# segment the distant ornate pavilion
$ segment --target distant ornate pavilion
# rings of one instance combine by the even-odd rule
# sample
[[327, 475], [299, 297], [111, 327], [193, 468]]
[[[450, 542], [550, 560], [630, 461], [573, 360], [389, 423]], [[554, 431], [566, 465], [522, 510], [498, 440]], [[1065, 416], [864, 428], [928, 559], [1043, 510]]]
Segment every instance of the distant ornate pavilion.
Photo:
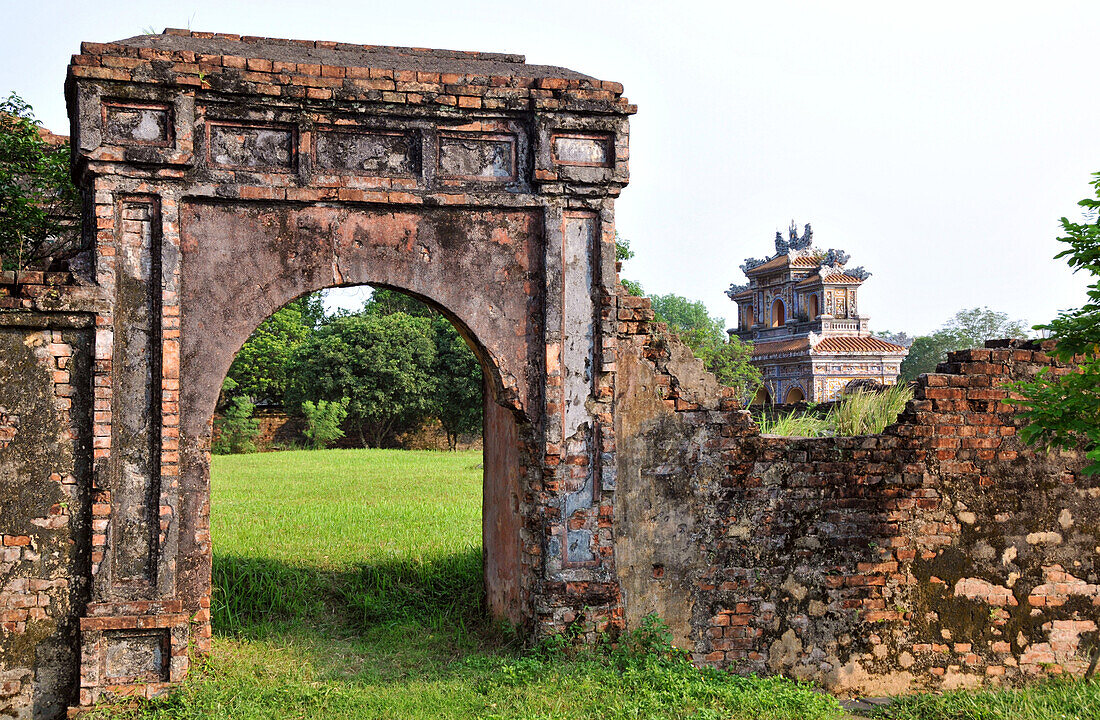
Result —
[[835, 248], [824, 251], [813, 246], [812, 230], [808, 223], [800, 237], [793, 222], [786, 239], [777, 231], [774, 255], [766, 259], [749, 258], [740, 267], [750, 282], [744, 285], [732, 285], [726, 294], [738, 304], [738, 328], [727, 332], [753, 344], [752, 364], [762, 369], [765, 381], [753, 404], [769, 402], [790, 403], [804, 401], [819, 402], [833, 400], [853, 381], [872, 380], [881, 384], [894, 384], [908, 349], [870, 336], [868, 317], [858, 314], [857, 289], [871, 274], [861, 267], [847, 268], [848, 254]]

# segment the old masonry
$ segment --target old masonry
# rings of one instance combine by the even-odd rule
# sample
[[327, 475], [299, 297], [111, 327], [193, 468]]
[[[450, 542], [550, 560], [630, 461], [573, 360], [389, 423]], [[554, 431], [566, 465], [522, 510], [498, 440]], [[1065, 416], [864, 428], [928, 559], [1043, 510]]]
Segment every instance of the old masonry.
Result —
[[210, 650], [209, 439], [216, 394], [235, 352], [264, 317], [303, 292], [364, 282], [401, 289], [440, 307], [477, 349], [487, 377], [484, 519], [487, 607], [536, 636], [572, 628], [586, 638], [635, 626], [647, 613], [659, 612], [700, 665], [807, 678], [838, 692], [878, 693], [1011, 682], [1053, 673], [1083, 673], [1096, 649], [1100, 586], [1100, 480], [1083, 476], [1077, 454], [1038, 454], [1019, 443], [1018, 418], [1003, 383], [1054, 365], [1042, 345], [1011, 341], [960, 352], [918, 382], [917, 396], [896, 423], [878, 436], [800, 440], [766, 437], [684, 346], [653, 322], [647, 300], [622, 294], [614, 265], [614, 201], [628, 180], [628, 104], [619, 85], [561, 68], [526, 64], [522, 56], [352, 45], [172, 30], [106, 44], [85, 43], [72, 59], [66, 86], [77, 180], [85, 199], [87, 256], [65, 273], [5, 273], [0, 290], [0, 715], [48, 719], [120, 696], [161, 694], [186, 676], [190, 659]]

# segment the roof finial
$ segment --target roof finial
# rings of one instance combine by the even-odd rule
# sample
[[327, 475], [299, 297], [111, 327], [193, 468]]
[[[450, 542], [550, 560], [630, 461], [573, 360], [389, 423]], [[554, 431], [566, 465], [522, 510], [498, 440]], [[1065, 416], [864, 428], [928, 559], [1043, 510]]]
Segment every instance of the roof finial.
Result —
[[775, 238], [775, 246], [776, 254], [779, 255], [787, 254], [789, 250], [789, 244], [783, 237], [781, 232], [777, 231]]

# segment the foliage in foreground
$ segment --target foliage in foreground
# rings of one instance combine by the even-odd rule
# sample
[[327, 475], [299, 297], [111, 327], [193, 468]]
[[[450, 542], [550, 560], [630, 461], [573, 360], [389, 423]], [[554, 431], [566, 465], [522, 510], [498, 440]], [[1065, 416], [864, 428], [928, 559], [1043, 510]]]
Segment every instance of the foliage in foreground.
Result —
[[886, 720], [1085, 720], [1100, 717], [1100, 678], [1088, 680], [1048, 680], [1020, 689], [1009, 688], [979, 691], [954, 691], [941, 694], [923, 693], [899, 698], [875, 716]]
[[13, 92], [5, 99], [0, 99], [0, 257], [4, 261], [0, 271], [45, 265], [48, 258], [70, 257], [81, 249], [79, 193], [71, 181], [69, 164], [70, 152], [68, 143], [54, 145], [43, 139], [40, 124], [29, 105]]
[[1057, 343], [1054, 356], [1066, 364], [1078, 360], [1080, 372], [1059, 375], [1045, 368], [1034, 381], [1017, 384], [1017, 389], [1023, 396], [1024, 418], [1030, 423], [1021, 430], [1021, 437], [1027, 442], [1049, 448], [1072, 449], [1082, 444], [1090, 462], [1084, 472], [1091, 474], [1100, 473], [1100, 173], [1096, 173], [1092, 184], [1096, 198], [1082, 199], [1078, 204], [1085, 209], [1081, 222], [1072, 222], [1063, 216], [1061, 223], [1066, 236], [1058, 239], [1069, 246], [1055, 257], [1064, 258], [1075, 271], [1085, 270], [1094, 278], [1087, 291], [1088, 302], [1079, 309], [1063, 312], [1049, 324], [1037, 328], [1048, 330]]
[[898, 383], [878, 392], [856, 391], [845, 395], [837, 405], [824, 417], [808, 414], [800, 414], [796, 409], [772, 419], [765, 417], [760, 420], [760, 434], [796, 437], [851, 436], [881, 433], [888, 425], [894, 422], [914, 395], [910, 385]]

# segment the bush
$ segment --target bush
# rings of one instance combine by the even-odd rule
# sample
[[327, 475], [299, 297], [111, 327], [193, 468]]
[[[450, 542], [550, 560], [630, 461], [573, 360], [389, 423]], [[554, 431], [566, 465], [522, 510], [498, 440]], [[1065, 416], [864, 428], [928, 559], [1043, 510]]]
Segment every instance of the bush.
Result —
[[332, 401], [320, 400], [315, 403], [311, 401], [302, 402], [301, 409], [306, 421], [306, 427], [302, 432], [310, 441], [311, 450], [324, 449], [336, 440], [344, 437], [344, 432], [341, 426], [346, 418], [349, 401], [346, 397], [339, 401]]
[[217, 454], [250, 453], [256, 450], [255, 441], [259, 431], [259, 421], [253, 417], [255, 406], [249, 397], [237, 396], [230, 401], [222, 417], [216, 419], [214, 425], [217, 432], [217, 437], [212, 444], [212, 451]]

